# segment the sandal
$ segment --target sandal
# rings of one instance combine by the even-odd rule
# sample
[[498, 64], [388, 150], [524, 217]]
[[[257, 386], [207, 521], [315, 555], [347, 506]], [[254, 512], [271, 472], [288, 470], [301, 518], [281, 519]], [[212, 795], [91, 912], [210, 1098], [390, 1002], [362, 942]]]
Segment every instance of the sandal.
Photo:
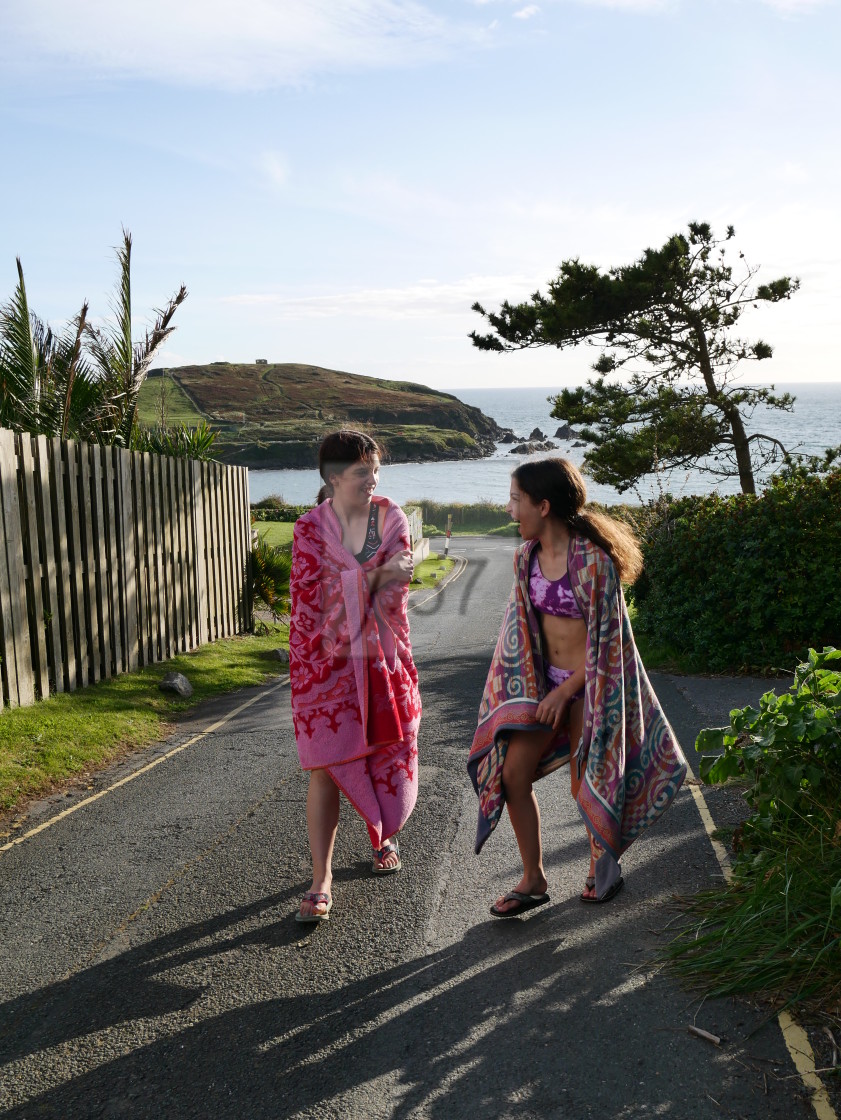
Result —
[[323, 892], [308, 892], [303, 895], [302, 902], [310, 902], [314, 906], [322, 905], [326, 908], [321, 911], [314, 911], [309, 914], [303, 914], [300, 909], [295, 916], [295, 920], [300, 923], [309, 924], [317, 923], [325, 921], [329, 921], [329, 912], [332, 906], [332, 900], [330, 896]]
[[490, 906], [490, 912], [492, 916], [499, 918], [517, 917], [532, 909], [542, 906], [550, 901], [549, 893], [533, 894], [512, 890], [503, 896], [502, 902], [510, 902], [516, 904], [504, 910], [498, 909], [496, 903]]
[[[400, 859], [399, 844], [395, 837], [385, 841], [381, 847], [373, 850], [374, 856], [372, 867], [372, 873], [376, 875], [383, 875], [396, 873], [401, 870], [402, 864]], [[384, 859], [392, 853], [397, 855], [397, 863], [383, 866]]]

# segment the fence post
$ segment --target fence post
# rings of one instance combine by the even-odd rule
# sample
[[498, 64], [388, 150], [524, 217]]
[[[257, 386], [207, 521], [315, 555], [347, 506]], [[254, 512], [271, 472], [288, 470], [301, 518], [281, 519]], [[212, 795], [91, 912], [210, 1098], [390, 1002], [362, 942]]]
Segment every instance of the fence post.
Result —
[[4, 655], [8, 686], [8, 701], [10, 706], [29, 705], [35, 700], [31, 653], [27, 622], [26, 597], [24, 578], [22, 524], [17, 478], [18, 468], [14, 432], [0, 430], [0, 467], [5, 545], [5, 572], [0, 572], [0, 579], [5, 575], [5, 600], [3, 605]]

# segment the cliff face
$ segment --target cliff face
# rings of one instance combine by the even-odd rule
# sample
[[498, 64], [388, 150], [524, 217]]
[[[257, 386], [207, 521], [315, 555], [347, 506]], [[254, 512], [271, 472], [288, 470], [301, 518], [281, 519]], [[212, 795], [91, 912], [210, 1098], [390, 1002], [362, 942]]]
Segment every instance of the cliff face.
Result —
[[[180, 419], [185, 407], [221, 430], [218, 457], [230, 463], [267, 468], [315, 466], [318, 443], [324, 434], [341, 426], [361, 427], [383, 443], [392, 462], [480, 457], [490, 452], [501, 431], [494, 420], [454, 397], [417, 384], [372, 378], [301, 364], [253, 364], [215, 363], [205, 366], [188, 366], [167, 370], [173, 392], [183, 394]], [[141, 419], [149, 424], [164, 377], [149, 377], [141, 393]]]

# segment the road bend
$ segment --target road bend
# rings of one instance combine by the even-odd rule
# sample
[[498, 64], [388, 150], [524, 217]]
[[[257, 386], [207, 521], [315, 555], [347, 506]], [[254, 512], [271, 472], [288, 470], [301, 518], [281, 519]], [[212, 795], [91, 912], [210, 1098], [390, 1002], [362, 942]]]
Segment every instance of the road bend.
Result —
[[[419, 804], [401, 836], [402, 873], [374, 878], [366, 829], [344, 804], [334, 862], [334, 903], [330, 923], [304, 928], [292, 919], [310, 877], [305, 825], [306, 780], [297, 763], [287, 684], [275, 683], [208, 704], [171, 739], [98, 776], [95, 790], [34, 805], [20, 842], [0, 853], [0, 1107], [7, 1118], [368, 1118], [661, 1118], [703, 1120], [815, 1116], [776, 1023], [745, 1002], [700, 1000], [682, 990], [656, 960], [675, 915], [670, 899], [715, 880], [721, 873], [688, 783], [664, 818], [623, 859], [626, 889], [607, 906], [585, 906], [578, 901], [589, 858], [586, 838], [562, 771], [539, 785], [551, 903], [522, 920], [493, 920], [487, 906], [520, 878], [520, 863], [507, 817], [477, 858], [473, 851], [478, 805], [464, 769], [482, 688], [512, 578], [513, 539], [463, 538], [453, 544], [459, 571], [443, 588], [413, 595], [411, 621], [423, 699]], [[724, 719], [730, 706], [756, 699], [757, 682], [705, 683], [698, 698], [679, 677], [653, 677], [688, 756], [699, 727]], [[720, 1038], [719, 1046], [688, 1031], [692, 1025]], [[723, 799], [712, 810], [727, 816]]]

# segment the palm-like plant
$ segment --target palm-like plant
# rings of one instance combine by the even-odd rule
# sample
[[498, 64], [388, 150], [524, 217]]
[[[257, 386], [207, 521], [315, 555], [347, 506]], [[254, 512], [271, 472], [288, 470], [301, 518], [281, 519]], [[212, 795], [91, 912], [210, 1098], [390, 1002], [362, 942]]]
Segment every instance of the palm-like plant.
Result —
[[88, 439], [98, 410], [98, 389], [82, 355], [82, 337], [85, 329], [88, 309], [86, 303], [63, 332], [57, 334], [30, 310], [22, 265], [17, 259], [18, 283], [12, 298], [0, 308], [0, 426], [63, 437], [70, 435]]
[[156, 309], [156, 319], [151, 331], [147, 330], [141, 343], [133, 343], [132, 336], [131, 288], [131, 259], [132, 239], [129, 232], [123, 228], [123, 243], [116, 251], [120, 269], [117, 289], [112, 304], [115, 322], [105, 328], [86, 327], [86, 340], [102, 392], [103, 407], [100, 418], [104, 442], [128, 448], [136, 418], [138, 394], [152, 363], [155, 351], [174, 329], [170, 324], [175, 312], [188, 294], [184, 284], [162, 310]]
[[88, 303], [58, 334], [30, 310], [21, 261], [17, 259], [18, 283], [11, 300], [0, 307], [0, 426], [52, 436], [68, 437], [106, 445], [130, 446], [136, 415], [138, 394], [158, 347], [172, 331], [171, 318], [188, 293], [183, 285], [158, 315], [152, 328], [137, 345], [132, 340], [130, 259], [132, 242], [130, 233], [123, 229], [123, 244], [116, 250], [121, 273], [112, 306], [116, 322], [104, 328], [95, 328], [87, 321]]
[[211, 428], [206, 421], [202, 421], [192, 429], [183, 423], [174, 425], [145, 428], [138, 424], [132, 430], [130, 445], [132, 450], [156, 453], [162, 455], [206, 461], [213, 460], [212, 448], [220, 434], [218, 429]]
[[288, 605], [289, 585], [292, 563], [291, 550], [272, 545], [259, 537], [252, 551], [252, 597], [257, 604], [270, 610], [275, 620]]

